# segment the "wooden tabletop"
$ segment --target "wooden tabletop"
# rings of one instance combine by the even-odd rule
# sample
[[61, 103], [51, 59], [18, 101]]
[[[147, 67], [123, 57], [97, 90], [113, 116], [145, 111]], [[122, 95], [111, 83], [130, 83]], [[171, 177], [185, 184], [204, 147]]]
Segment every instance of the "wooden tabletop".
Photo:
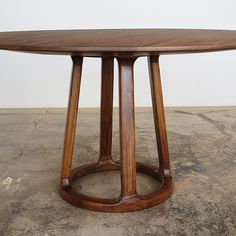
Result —
[[137, 56], [143, 56], [159, 54], [174, 53], [199, 52], [226, 50], [236, 49], [236, 31], [224, 30], [210, 30], [188, 29], [104, 29], [100, 30], [61, 30], [39, 31], [4, 32], [0, 33], [0, 49], [28, 52], [52, 54], [78, 55], [87, 56], [118, 56], [122, 55]]

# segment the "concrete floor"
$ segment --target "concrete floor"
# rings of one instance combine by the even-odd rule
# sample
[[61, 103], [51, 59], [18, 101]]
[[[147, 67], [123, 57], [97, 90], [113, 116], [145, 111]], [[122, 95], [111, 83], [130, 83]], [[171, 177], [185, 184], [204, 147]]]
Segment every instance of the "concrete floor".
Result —
[[[41, 235], [45, 236], [58, 235], [79, 235], [83, 236], [94, 235], [112, 235], [116, 236], [123, 235], [175, 235], [236, 235], [236, 107], [220, 107], [218, 108], [172, 108], [166, 110], [169, 145], [171, 163], [174, 180], [174, 191], [170, 199], [158, 206], [138, 212], [126, 213], [102, 213], [85, 210], [75, 207], [61, 199], [58, 193], [58, 189], [65, 122], [65, 109], [0, 109], [0, 235]], [[96, 160], [98, 156], [99, 146], [99, 114], [97, 110], [91, 109], [81, 110], [79, 112], [74, 159], [74, 165]], [[154, 130], [151, 109], [137, 109], [136, 117], [137, 155], [137, 160], [152, 163], [157, 163], [157, 155]], [[119, 196], [119, 175], [115, 173], [104, 173], [86, 177], [76, 185], [82, 192], [99, 196]], [[139, 174], [138, 179], [138, 192], [151, 192], [156, 186], [152, 179]], [[119, 159], [118, 117], [115, 111], [114, 126], [113, 155], [115, 159]]]

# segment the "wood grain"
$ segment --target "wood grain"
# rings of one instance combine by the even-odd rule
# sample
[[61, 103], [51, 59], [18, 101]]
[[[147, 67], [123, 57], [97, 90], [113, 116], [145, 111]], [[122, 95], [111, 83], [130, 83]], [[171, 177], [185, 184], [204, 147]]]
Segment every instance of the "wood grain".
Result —
[[65, 134], [64, 147], [62, 164], [61, 181], [62, 187], [66, 187], [70, 186], [69, 179], [71, 175], [72, 159], [73, 155], [74, 143], [76, 127], [77, 120], [78, 106], [81, 79], [82, 67], [83, 58], [81, 57], [72, 57], [73, 65], [72, 75], [71, 79], [70, 92], [68, 105], [68, 109], [66, 125], [66, 130]]
[[[161, 90], [160, 74], [159, 67], [158, 56], [156, 57], [151, 57], [149, 62], [151, 86], [152, 90], [154, 116], [160, 162], [160, 168], [152, 165], [136, 162], [135, 153], [135, 129], [134, 106], [134, 91], [133, 68], [136, 58], [118, 58], [119, 72], [119, 111], [120, 133], [120, 162], [114, 162], [111, 157], [112, 119], [113, 77], [113, 70], [114, 62], [113, 58], [102, 58], [101, 115], [101, 121], [100, 125], [101, 129], [100, 157], [98, 162], [85, 164], [76, 168], [71, 171], [67, 168], [64, 176], [66, 181], [60, 188], [60, 194], [63, 199], [75, 205], [91, 210], [107, 212], [123, 212], [139, 210], [147, 208], [163, 202], [169, 197], [172, 192], [172, 179], [169, 168], [169, 159], [165, 125], [163, 102]], [[121, 194], [117, 198], [111, 199], [94, 197], [85, 195], [73, 188], [72, 183], [87, 175], [102, 171], [120, 171], [121, 175]], [[136, 172], [140, 172], [150, 176], [160, 183], [160, 187], [153, 192], [145, 195], [139, 195], [136, 191]], [[72, 127], [72, 134], [66, 136], [69, 142], [69, 149], [66, 153], [70, 154], [63, 158], [67, 160], [64, 163], [65, 167], [70, 167], [71, 163], [72, 153], [71, 146], [74, 141], [74, 136], [72, 137], [75, 127], [75, 122], [70, 122], [66, 124]], [[75, 108], [74, 102], [69, 102], [69, 111]], [[70, 101], [78, 101], [77, 97], [76, 99], [70, 99]], [[75, 90], [71, 90], [72, 98]], [[69, 115], [75, 118], [75, 112], [74, 115]], [[67, 128], [68, 133], [70, 128]], [[78, 85], [76, 90], [78, 91]]]
[[158, 150], [159, 162], [159, 166], [161, 171], [164, 176], [165, 177], [169, 177], [171, 176], [170, 167], [169, 156], [166, 126], [164, 108], [162, 90], [159, 62], [159, 56], [152, 56], [148, 58], [149, 69], [150, 79], [151, 91], [153, 108], [153, 112], [155, 128], [156, 137]]
[[112, 144], [112, 129], [113, 107], [113, 85], [114, 77], [113, 79], [114, 67], [114, 58], [102, 58], [102, 73], [101, 94], [101, 105], [100, 126], [100, 155], [99, 162], [104, 161], [111, 160]]
[[136, 194], [136, 171], [135, 148], [135, 131], [134, 108], [134, 93], [133, 70], [133, 66], [135, 59], [129, 59], [125, 58], [118, 60], [119, 68], [119, 110], [120, 132], [120, 150], [121, 172], [121, 193], [122, 197], [128, 196]]
[[[70, 30], [15, 32], [0, 33], [0, 49], [52, 54], [64, 54], [72, 56], [73, 64], [66, 127], [61, 176], [60, 194], [66, 201], [84, 208], [98, 211], [113, 212], [124, 212], [144, 209], [160, 203], [167, 199], [172, 191], [172, 184], [164, 110], [159, 63], [159, 55], [168, 53], [200, 52], [236, 49], [236, 31], [202, 30], [144, 29], [122, 29], [120, 30]], [[83, 165], [71, 170], [76, 128], [83, 56], [95, 56], [102, 57], [101, 111], [100, 128], [100, 153], [98, 162]], [[137, 162], [135, 155], [135, 130], [133, 65], [138, 56], [148, 56], [154, 119], [159, 159], [159, 167]], [[121, 171], [121, 194], [115, 199], [98, 198], [84, 195], [73, 188], [72, 182], [88, 174], [104, 171], [117, 171]], [[119, 111], [120, 133], [120, 162], [114, 162], [111, 157], [112, 145], [112, 129], [114, 57], [118, 59], [119, 71]], [[150, 194], [140, 196], [136, 191], [136, 172], [140, 172], [151, 176], [160, 182], [160, 187]]]
[[96, 30], [59, 30], [37, 31], [5, 32], [0, 32], [0, 49], [39, 53], [76, 55], [85, 56], [140, 56], [144, 56], [171, 53], [200, 52], [227, 50], [236, 49], [236, 31], [230, 30], [212, 30], [190, 29], [98, 29]]
[[[156, 181], [160, 182], [160, 188], [151, 193], [144, 195], [134, 195], [123, 197], [119, 197], [111, 199], [103, 198], [99, 198], [85, 195], [73, 188], [60, 188], [60, 194], [62, 198], [71, 203], [78, 206], [86, 209], [104, 212], [126, 212], [140, 210], [151, 207], [157, 204], [164, 202], [170, 195], [172, 191], [172, 178], [167, 178], [163, 179], [157, 167], [147, 164], [136, 162], [137, 172], [139, 172], [153, 177]], [[72, 184], [75, 181], [79, 181], [80, 178], [89, 174], [104, 171], [116, 171], [120, 170], [120, 165], [116, 163], [112, 162], [102, 162], [100, 163], [96, 162], [83, 165], [73, 169], [70, 180]]]

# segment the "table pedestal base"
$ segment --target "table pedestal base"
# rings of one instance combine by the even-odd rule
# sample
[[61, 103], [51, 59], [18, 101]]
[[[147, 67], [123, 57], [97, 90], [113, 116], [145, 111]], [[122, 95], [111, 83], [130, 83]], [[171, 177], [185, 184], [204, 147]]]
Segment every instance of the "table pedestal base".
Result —
[[[83, 57], [72, 56], [73, 68], [68, 109], [65, 138], [60, 189], [60, 194], [63, 199], [75, 205], [91, 210], [109, 212], [124, 212], [144, 209], [160, 203], [166, 200], [170, 195], [172, 191], [172, 180], [170, 168], [163, 102], [159, 66], [159, 56], [153, 56], [149, 57], [149, 67], [155, 129], [158, 150], [159, 162], [159, 167], [136, 162], [135, 155], [135, 130], [134, 107], [134, 97], [133, 66], [136, 59], [132, 57], [124, 58], [117, 58], [119, 66], [119, 111], [120, 133], [120, 162], [114, 162], [111, 157], [112, 141], [112, 122], [113, 100], [113, 70], [114, 58], [102, 58], [102, 75], [101, 98], [100, 137], [100, 156], [98, 162], [84, 165], [76, 168], [72, 170], [72, 161], [76, 126], [80, 86]], [[106, 199], [83, 195], [74, 189], [72, 183], [81, 177], [89, 174], [104, 171], [115, 171], [121, 172], [121, 195], [116, 199]], [[160, 182], [160, 187], [152, 193], [143, 196], [137, 194], [136, 187], [136, 172], [140, 172], [151, 176]]]

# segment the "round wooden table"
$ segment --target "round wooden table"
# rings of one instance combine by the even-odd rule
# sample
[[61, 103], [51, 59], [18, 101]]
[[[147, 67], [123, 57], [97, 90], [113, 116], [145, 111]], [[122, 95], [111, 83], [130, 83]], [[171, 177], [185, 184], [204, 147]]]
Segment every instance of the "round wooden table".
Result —
[[[72, 204], [91, 210], [110, 212], [121, 212], [138, 210], [147, 208], [165, 201], [170, 195], [172, 191], [172, 183], [164, 111], [159, 64], [159, 55], [166, 54], [205, 52], [236, 49], [236, 31], [216, 30], [157, 29], [127, 29], [107, 30], [65, 30], [43, 31], [5, 32], [0, 33], [0, 49], [45, 54], [60, 54], [72, 56], [73, 65], [67, 118], [61, 176], [60, 193], [61, 197]], [[101, 113], [100, 122], [100, 154], [97, 162], [80, 166], [72, 170], [72, 160], [76, 126], [83, 57], [102, 57]], [[134, 103], [133, 68], [136, 59], [142, 56], [148, 57], [152, 98], [155, 128], [159, 160], [159, 165], [154, 166], [143, 163], [135, 162], [135, 126]], [[121, 176], [121, 194], [115, 199], [103, 199], [84, 195], [74, 189], [72, 183], [81, 177], [95, 172], [120, 170]], [[114, 58], [118, 60], [119, 70], [119, 111], [120, 133], [120, 162], [115, 162], [111, 155], [112, 141], [112, 121], [113, 99], [113, 70]], [[151, 176], [160, 182], [160, 188], [148, 195], [139, 195], [136, 190], [136, 172], [141, 172]]]

